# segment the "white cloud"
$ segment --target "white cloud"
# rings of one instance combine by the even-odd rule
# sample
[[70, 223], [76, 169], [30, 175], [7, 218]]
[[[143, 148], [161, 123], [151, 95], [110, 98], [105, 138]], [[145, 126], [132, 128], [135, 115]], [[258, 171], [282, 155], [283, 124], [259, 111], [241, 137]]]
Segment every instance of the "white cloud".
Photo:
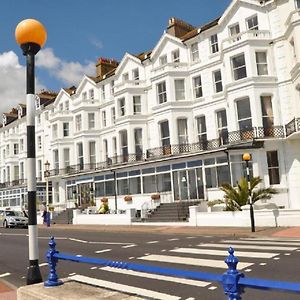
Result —
[[77, 85], [82, 78], [84, 74], [91, 75], [95, 74], [95, 64], [91, 62], [87, 62], [86, 64], [81, 64], [78, 62], [68, 62], [61, 59], [55, 56], [53, 49], [49, 48], [45, 48], [40, 51], [37, 55], [36, 60], [36, 66], [48, 70], [51, 75], [59, 80], [64, 84], [71, 85]]
[[96, 37], [95, 36], [91, 36], [89, 39], [90, 43], [98, 49], [102, 49], [103, 47], [103, 42]]
[[[25, 85], [26, 75], [26, 71], [24, 66], [20, 65], [18, 57], [12, 50], [8, 52], [0, 53], [0, 93], [1, 97], [0, 100], [0, 120], [2, 120], [2, 114], [5, 112], [9, 112], [12, 108], [17, 106], [20, 103], [26, 103], [26, 89]], [[40, 90], [46, 88], [36, 79], [36, 90]]]

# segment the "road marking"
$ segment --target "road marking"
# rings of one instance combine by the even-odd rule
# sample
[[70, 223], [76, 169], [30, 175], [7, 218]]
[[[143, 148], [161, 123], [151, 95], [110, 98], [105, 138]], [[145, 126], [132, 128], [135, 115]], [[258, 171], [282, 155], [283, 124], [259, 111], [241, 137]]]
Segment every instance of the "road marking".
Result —
[[182, 298], [180, 297], [168, 294], [158, 292], [141, 288], [120, 284], [114, 282], [101, 280], [85, 276], [80, 275], [70, 276], [69, 278], [76, 281], [84, 283], [91, 284], [96, 286], [103, 287], [108, 289], [115, 290], [126, 293], [139, 295], [144, 297], [148, 297], [152, 299], [167, 300], [178, 300]]
[[[171, 252], [186, 253], [195, 254], [214, 255], [221, 256], [225, 257], [228, 256], [228, 252], [225, 250], [216, 250], [206, 249], [188, 248], [180, 248], [176, 249], [170, 250]], [[256, 252], [246, 252], [236, 251], [235, 254], [238, 257], [243, 257], [262, 258], [272, 258], [280, 254], [278, 253]]]
[[162, 250], [160, 251], [162, 252], [166, 252], [168, 250], [164, 249]]
[[73, 238], [69, 238], [69, 240], [81, 243], [88, 243], [88, 241], [86, 241], [78, 239]]
[[223, 240], [222, 243], [226, 243], [247, 244], [264, 245], [277, 245], [296, 246], [300, 246], [300, 243], [291, 242], [287, 243], [285, 240], [285, 242], [279, 241], [261, 241], [237, 240]]
[[96, 244], [111, 245], [127, 245], [131, 244], [130, 245], [134, 243], [129, 243], [113, 242], [87, 242], [90, 244]]
[[231, 245], [219, 243], [213, 244], [215, 243], [204, 243], [197, 246], [201, 247], [205, 247], [222, 248], [228, 249], [229, 247], [230, 246], [234, 248], [235, 249], [253, 249], [257, 250], [284, 251], [293, 251], [297, 249], [298, 248], [292, 247], [284, 247], [266, 246], [247, 245], [241, 245], [235, 244]]
[[288, 256], [292, 255], [290, 254], [292, 253], [286, 253], [283, 255]]
[[130, 248], [138, 246], [135, 244], [132, 244], [130, 245], [122, 246], [122, 248]]
[[272, 259], [276, 260], [280, 260], [280, 258], [278, 257], [276, 257]]
[[251, 269], [245, 269], [244, 272], [251, 272], [253, 270]]
[[[198, 259], [196, 258], [179, 257], [175, 256], [157, 255], [147, 255], [149, 256], [145, 256], [137, 258], [137, 259], [150, 261], [156, 261], [169, 263], [184, 264], [192, 265], [197, 266], [202, 266], [215, 268], [219, 268], [226, 269], [228, 268], [226, 264], [225, 264], [223, 260]], [[253, 265], [253, 263], [243, 262], [239, 262], [239, 268], [240, 270], [248, 267], [252, 265]]]
[[273, 237], [275, 238], [269, 237], [266, 237], [262, 238], [243, 238], [243, 240], [255, 240], [260, 241], [258, 240], [265, 241], [275, 241], [284, 242], [282, 241], [289, 242], [300, 242], [300, 239], [285, 238], [279, 237]]
[[212, 286], [207, 289], [212, 290], [214, 290], [218, 288], [216, 286]]
[[184, 300], [195, 300], [195, 298], [191, 297], [188, 298]]
[[75, 273], [70, 273], [69, 276], [73, 276], [77, 274]]
[[267, 265], [267, 263], [260, 263], [259, 265], [263, 266]]
[[190, 239], [195, 239], [197, 237], [191, 236], [193, 237], [190, 236], [185, 238]]
[[105, 249], [101, 250], [95, 251], [95, 253], [102, 253], [111, 251], [113, 249]]
[[104, 267], [100, 269], [102, 270], [109, 271], [111, 272], [141, 277], [146, 278], [161, 280], [166, 281], [179, 283], [189, 285], [200, 287], [206, 287], [206, 286], [211, 284], [210, 282], [206, 282], [198, 280], [194, 280], [181, 278], [154, 274], [129, 270], [112, 268], [110, 267]]
[[170, 238], [172, 239], [168, 239], [168, 241], [178, 241], [180, 239], [176, 238]]
[[42, 263], [38, 265], [40, 266], [38, 267], [48, 266], [48, 263]]
[[99, 267], [94, 266], [94, 267], [89, 268], [92, 270], [98, 269], [97, 268]]
[[[66, 240], [70, 238], [64, 237], [55, 237], [55, 240]], [[38, 237], [38, 239], [44, 239], [49, 240], [49, 236], [47, 237]]]
[[129, 257], [129, 260], [131, 260], [135, 258], [136, 257]]
[[1, 274], [0, 273], [0, 278], [1, 278], [11, 275], [11, 273], [7, 273], [9, 272]]
[[159, 242], [157, 241], [151, 241], [147, 242], [147, 244], [154, 244]]
[[82, 257], [82, 255], [76, 255], [76, 257]]

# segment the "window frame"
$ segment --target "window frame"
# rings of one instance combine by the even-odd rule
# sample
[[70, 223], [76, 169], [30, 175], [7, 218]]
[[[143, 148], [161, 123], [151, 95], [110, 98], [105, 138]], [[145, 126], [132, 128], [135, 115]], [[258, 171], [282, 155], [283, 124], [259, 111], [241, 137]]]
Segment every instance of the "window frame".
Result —
[[218, 38], [218, 34], [215, 34], [211, 35], [209, 39], [210, 41], [210, 50], [211, 54], [218, 53], [219, 51]]
[[180, 49], [178, 48], [174, 50], [171, 52], [171, 54], [172, 62], [175, 63], [180, 63]]
[[191, 49], [190, 47], [191, 55], [191, 61], [194, 62], [198, 61], [199, 59], [199, 47], [198, 42], [194, 42], [196, 43], [191, 44]]
[[[244, 78], [247, 78], [247, 69], [245, 57], [245, 53], [241, 53], [236, 55], [232, 57], [231, 58], [231, 62], [232, 70], [233, 80], [236, 81], [240, 80]], [[237, 62], [239, 62], [235, 60], [241, 57], [243, 57], [244, 63], [245, 64], [241, 65], [234, 66], [235, 63]], [[242, 78], [240, 74], [239, 76], [239, 71], [241, 70], [244, 70], [242, 74]]]
[[[193, 87], [194, 95], [195, 99], [198, 99], [203, 97], [203, 96], [202, 79], [200, 73], [199, 75], [192, 78], [193, 82]], [[198, 79], [200, 79], [200, 84], [199, 84], [195, 81]], [[200, 96], [197, 96], [198, 91], [200, 94]], [[196, 85], [197, 84], [199, 85]]]
[[[246, 26], [247, 30], [259, 30], [259, 26], [257, 13], [256, 15], [253, 15], [247, 18], [246, 21]], [[251, 28], [249, 25], [249, 21], [253, 21], [255, 18], [256, 20], [256, 22], [258, 24], [254, 25], [252, 24]], [[255, 22], [252, 22], [254, 23], [255, 23]]]
[[[183, 78], [176, 78], [178, 79], [174, 79], [174, 84], [175, 96], [175, 100], [178, 101], [186, 100], [185, 93], [185, 79]], [[183, 87], [178, 87], [179, 82], [182, 83], [183, 81]]]
[[[255, 56], [256, 64], [257, 74], [258, 76], [262, 76], [269, 75], [268, 66], [268, 60], [267, 51], [255, 51]], [[258, 61], [259, 54], [264, 54], [265, 61], [261, 62]]]
[[[268, 171], [269, 181], [270, 185], [279, 185], [281, 180], [280, 171], [280, 166], [278, 154], [278, 150], [269, 150], [271, 151], [266, 151], [267, 161]], [[273, 166], [273, 162], [270, 161], [272, 153], [276, 153], [276, 160], [277, 160]], [[274, 171], [274, 169], [276, 173], [275, 174], [271, 171]], [[277, 182], [276, 178], [277, 179], [279, 180]], [[274, 177], [275, 175], [277, 178]], [[270, 153], [270, 157], [269, 155]]]
[[[215, 93], [219, 93], [223, 91], [223, 89], [222, 74], [221, 69], [217, 69], [219, 70], [214, 70], [213, 73], [214, 89]], [[216, 80], [216, 74], [219, 73], [220, 75], [220, 79], [218, 80]], [[219, 90], [218, 90], [220, 87], [221, 85], [221, 89]]]
[[88, 128], [91, 129], [95, 129], [95, 113], [88, 113]]
[[[157, 83], [156, 87], [158, 100], [158, 104], [162, 104], [166, 102], [167, 102], [167, 94], [166, 81], [162, 81], [158, 83]], [[160, 90], [162, 91], [159, 91], [160, 87], [164, 87]]]
[[[134, 95], [133, 98], [133, 114], [135, 115], [139, 115], [143, 112], [142, 111], [141, 96], [139, 95]], [[140, 101], [137, 101], [138, 100]]]

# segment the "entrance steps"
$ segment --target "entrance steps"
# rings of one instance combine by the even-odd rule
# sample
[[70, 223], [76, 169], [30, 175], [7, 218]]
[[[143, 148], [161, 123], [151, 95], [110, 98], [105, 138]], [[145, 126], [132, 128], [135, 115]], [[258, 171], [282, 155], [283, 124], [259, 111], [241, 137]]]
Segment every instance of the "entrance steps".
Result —
[[159, 205], [156, 209], [151, 212], [146, 219], [142, 220], [145, 222], [187, 222], [189, 217], [189, 206], [197, 205], [201, 202], [198, 200], [194, 200], [196, 201], [184, 201], [169, 203], [163, 203]]

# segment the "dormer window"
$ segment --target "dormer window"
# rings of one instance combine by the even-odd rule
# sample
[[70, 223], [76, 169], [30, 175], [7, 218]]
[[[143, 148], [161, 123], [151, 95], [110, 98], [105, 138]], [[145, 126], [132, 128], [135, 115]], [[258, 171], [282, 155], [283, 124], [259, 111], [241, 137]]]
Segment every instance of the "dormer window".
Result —
[[125, 82], [129, 80], [129, 76], [128, 73], [124, 73], [126, 74], [123, 74], [123, 81]]
[[94, 89], [90, 89], [89, 92], [89, 97], [90, 99], [94, 99]]
[[255, 16], [253, 16], [247, 19], [247, 26], [249, 30], [259, 30], [258, 23], [258, 19], [256, 14]]
[[218, 38], [217, 34], [215, 34], [210, 37], [211, 53], [215, 53], [219, 52], [218, 42]]
[[59, 111], [63, 111], [63, 103], [60, 103], [59, 106]]
[[193, 43], [191, 46], [191, 56], [192, 62], [194, 62], [198, 60], [199, 60], [199, 56], [198, 43]]
[[138, 81], [139, 79], [139, 69], [137, 68], [133, 70], [132, 73], [132, 78], [134, 81]]
[[113, 79], [110, 83], [110, 89], [111, 95], [114, 95], [114, 81]]
[[65, 110], [68, 111], [69, 111], [69, 101], [65, 101]]
[[37, 95], [35, 95], [35, 105], [37, 110], [40, 109], [40, 97]]
[[159, 57], [159, 65], [161, 66], [167, 64], [167, 55], [163, 55]]
[[87, 92], [83, 92], [82, 95], [82, 99], [85, 100], [87, 99]]
[[180, 54], [179, 49], [175, 49], [177, 50], [172, 51], [171, 55], [172, 59], [172, 62], [175, 63], [179, 63], [180, 61]]

